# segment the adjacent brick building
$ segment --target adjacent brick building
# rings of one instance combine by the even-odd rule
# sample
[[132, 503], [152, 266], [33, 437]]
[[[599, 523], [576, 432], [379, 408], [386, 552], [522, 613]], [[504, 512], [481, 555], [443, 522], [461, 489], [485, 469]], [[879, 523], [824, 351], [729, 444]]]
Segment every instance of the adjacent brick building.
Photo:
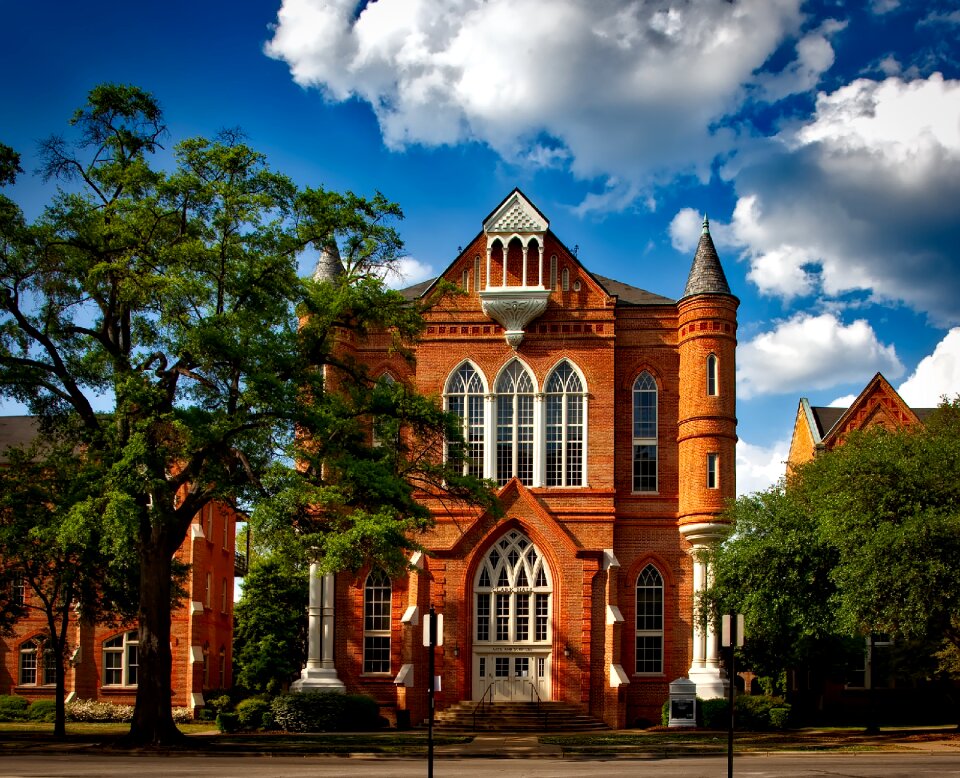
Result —
[[[421, 573], [390, 581], [377, 569], [316, 579], [311, 594], [311, 658], [295, 688], [340, 688], [374, 695], [389, 716], [392, 709], [409, 711], [414, 723], [425, 717], [426, 652], [422, 645], [422, 617], [432, 605], [444, 618], [444, 645], [437, 651], [438, 707], [482, 697], [571, 701], [612, 725], [658, 720], [671, 680], [689, 675], [704, 698], [722, 695], [725, 683], [712, 628], [693, 620], [694, 591], [707, 581], [708, 571], [696, 552], [722, 539], [728, 529], [717, 517], [735, 491], [736, 404], [734, 383], [738, 300], [731, 294], [705, 222], [686, 288], [679, 302], [593, 273], [549, 230], [549, 221], [516, 189], [483, 222], [483, 228], [442, 274], [464, 291], [432, 308], [412, 366], [390, 352], [386, 336], [343, 342], [376, 376], [409, 383], [422, 393], [442, 396], [445, 407], [462, 418], [468, 470], [496, 481], [505, 514], [501, 520], [424, 497], [435, 514], [436, 526], [421, 540], [428, 552], [412, 560]], [[340, 273], [337, 258], [327, 251], [317, 268], [330, 279]], [[410, 299], [429, 294], [437, 280], [405, 290]]]
[[[210, 504], [195, 518], [175, 558], [191, 566], [185, 582], [186, 596], [172, 614], [172, 702], [175, 707], [202, 707], [206, 691], [231, 687], [234, 581], [235, 567], [245, 568], [245, 557], [237, 559], [235, 548], [237, 512], [222, 505]], [[91, 699], [126, 704], [135, 702], [138, 669], [137, 628], [135, 624], [113, 627], [76, 622], [71, 626], [70, 653], [66, 679], [68, 699]], [[0, 636], [0, 694], [17, 694], [32, 700], [54, 697], [53, 667], [45, 667], [43, 645], [47, 628], [45, 617], [29, 587], [21, 584], [11, 593], [29, 606], [26, 615], [17, 621], [12, 635]], [[0, 417], [0, 466], [7, 448], [28, 443], [36, 433], [32, 418], [22, 417]]]

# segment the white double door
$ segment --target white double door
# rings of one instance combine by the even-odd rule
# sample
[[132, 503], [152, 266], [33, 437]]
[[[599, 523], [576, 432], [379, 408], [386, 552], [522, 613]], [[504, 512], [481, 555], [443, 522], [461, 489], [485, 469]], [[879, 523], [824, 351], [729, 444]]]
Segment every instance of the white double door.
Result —
[[551, 671], [551, 655], [549, 651], [529, 652], [494, 651], [475, 652], [473, 661], [474, 679], [474, 699], [479, 700], [485, 696], [489, 701], [500, 702], [508, 701], [523, 702], [547, 701], [551, 699], [550, 675]]

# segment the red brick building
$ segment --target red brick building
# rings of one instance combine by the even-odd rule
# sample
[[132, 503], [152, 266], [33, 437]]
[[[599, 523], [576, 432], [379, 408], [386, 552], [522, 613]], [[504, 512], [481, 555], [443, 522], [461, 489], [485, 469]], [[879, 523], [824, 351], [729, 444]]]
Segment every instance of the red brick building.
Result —
[[[237, 559], [235, 550], [236, 512], [221, 505], [210, 504], [195, 519], [175, 558], [191, 567], [184, 585], [188, 594], [172, 614], [172, 676], [173, 706], [195, 708], [203, 705], [205, 691], [231, 687], [234, 577], [238, 563], [242, 573], [246, 558]], [[138, 668], [137, 625], [112, 627], [76, 622], [71, 626], [70, 659], [67, 669], [66, 688], [68, 699], [91, 699], [126, 704], [135, 702]], [[17, 694], [31, 699], [54, 698], [54, 668], [44, 662], [43, 641], [48, 626], [35, 594], [21, 581], [12, 594], [27, 605], [27, 614], [16, 623], [13, 635], [0, 636], [0, 694]], [[30, 442], [36, 431], [31, 417], [4, 417], [0, 419], [0, 451]]]
[[[671, 681], [689, 675], [704, 698], [722, 695], [725, 682], [717, 658], [716, 635], [692, 619], [693, 594], [709, 574], [695, 552], [723, 538], [727, 528], [717, 520], [725, 501], [735, 495], [735, 361], [738, 300], [731, 294], [705, 222], [684, 295], [677, 301], [593, 273], [549, 230], [549, 221], [516, 189], [483, 222], [482, 230], [442, 274], [464, 291], [430, 310], [414, 367], [389, 353], [386, 337], [343, 343], [377, 375], [409, 383], [422, 393], [442, 396], [446, 408], [462, 417], [468, 470], [497, 482], [505, 516], [500, 520], [429, 500], [437, 524], [422, 541], [429, 552], [412, 560], [422, 574], [391, 581], [375, 569], [313, 581], [310, 660], [295, 688], [339, 688], [371, 694], [388, 709], [409, 710], [414, 723], [425, 718], [426, 652], [422, 645], [422, 618], [432, 604], [444, 619], [444, 644], [437, 652], [436, 673], [443, 678], [437, 706], [479, 698], [564, 700], [617, 727], [643, 718], [657, 722]], [[321, 275], [337, 275], [338, 260], [326, 253], [317, 269]], [[429, 293], [436, 279], [404, 291], [412, 299]]]
[[842, 444], [847, 435], [856, 430], [865, 430], [878, 426], [893, 432], [923, 423], [935, 408], [910, 408], [881, 373], [877, 373], [849, 407], [811, 406], [807, 398], [800, 399], [787, 461], [788, 472], [813, 458], [821, 451], [828, 451]]

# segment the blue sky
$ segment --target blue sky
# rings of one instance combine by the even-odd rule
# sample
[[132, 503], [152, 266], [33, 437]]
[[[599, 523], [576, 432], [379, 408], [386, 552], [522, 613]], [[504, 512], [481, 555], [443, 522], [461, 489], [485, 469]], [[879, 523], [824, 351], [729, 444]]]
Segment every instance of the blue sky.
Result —
[[[239, 125], [275, 167], [302, 183], [371, 194], [378, 189], [403, 206], [409, 283], [439, 272], [478, 231], [483, 217], [516, 185], [547, 215], [555, 232], [591, 270], [672, 298], [681, 295], [704, 211], [733, 289], [740, 299], [738, 490], [764, 488], [781, 473], [799, 396], [821, 405], [848, 403], [877, 371], [883, 372], [909, 403], [923, 408], [960, 388], [960, 147], [960, 4], [891, 0], [854, 3], [789, 0], [620, 0], [290, 0], [250, 3], [201, 0], [155, 4], [95, 0], [87, 3], [6, 3], [2, 14], [8, 34], [0, 56], [0, 140], [20, 150], [28, 174], [37, 168], [36, 141], [66, 129], [66, 120], [95, 83], [131, 82], [155, 93], [165, 110], [172, 141]], [[10, 194], [34, 217], [51, 192], [36, 175], [25, 175]]]

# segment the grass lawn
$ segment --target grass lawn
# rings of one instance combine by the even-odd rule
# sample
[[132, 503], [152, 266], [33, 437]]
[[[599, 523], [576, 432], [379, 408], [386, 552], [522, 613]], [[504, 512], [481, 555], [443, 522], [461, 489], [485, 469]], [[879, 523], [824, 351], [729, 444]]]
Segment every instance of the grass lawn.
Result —
[[[211, 753], [234, 754], [341, 754], [360, 753], [402, 756], [421, 756], [427, 753], [427, 736], [425, 732], [319, 733], [248, 733], [220, 734], [212, 722], [195, 722], [177, 725], [183, 733], [192, 737], [183, 749]], [[33, 722], [1, 722], [0, 727], [0, 754], [17, 750], [56, 747], [62, 742], [53, 739], [53, 725]], [[75, 750], [78, 746], [119, 751], [126, 750], [120, 741], [129, 730], [129, 724], [107, 724], [68, 722], [66, 744]], [[438, 746], [466, 743], [472, 741], [472, 735], [435, 735], [434, 744]]]
[[[111, 736], [125, 735], [131, 727], [128, 723], [97, 723], [73, 722], [67, 721], [66, 726], [67, 735], [83, 735], [94, 736], [98, 735]], [[23, 722], [0, 722], [0, 736], [7, 734], [40, 735], [53, 735], [53, 723]], [[191, 722], [177, 725], [181, 732], [190, 735], [208, 732], [216, 731], [216, 726], [214, 722]]]

